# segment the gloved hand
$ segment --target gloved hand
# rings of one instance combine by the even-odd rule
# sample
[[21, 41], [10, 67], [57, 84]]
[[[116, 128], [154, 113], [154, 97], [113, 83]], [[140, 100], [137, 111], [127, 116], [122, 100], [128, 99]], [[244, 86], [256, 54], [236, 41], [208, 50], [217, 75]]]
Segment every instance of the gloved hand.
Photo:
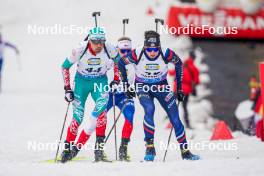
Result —
[[184, 101], [185, 95], [182, 91], [177, 91], [177, 98], [179, 102], [180, 100], [180, 102]]
[[124, 91], [128, 99], [133, 99], [131, 98], [136, 97], [136, 95], [135, 91], [128, 83], [124, 83]]
[[110, 87], [113, 93], [114, 92], [115, 92], [119, 83], [119, 81], [114, 80], [110, 83]]
[[65, 100], [68, 102], [72, 102], [74, 99], [74, 92], [70, 89], [66, 90], [65, 91]]

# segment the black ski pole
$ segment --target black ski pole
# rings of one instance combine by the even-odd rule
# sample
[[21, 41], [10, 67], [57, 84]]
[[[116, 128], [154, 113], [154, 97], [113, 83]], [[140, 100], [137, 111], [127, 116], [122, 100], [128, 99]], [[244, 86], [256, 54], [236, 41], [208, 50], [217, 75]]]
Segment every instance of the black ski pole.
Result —
[[130, 19], [123, 19], [123, 36], [125, 36], [125, 25], [128, 24], [129, 20]]
[[[114, 117], [114, 124], [116, 121], [116, 116], [115, 105], [116, 107], [115, 102], [115, 89], [113, 92], [113, 111], [114, 115], [113, 113]], [[115, 147], [116, 161], [117, 159], [117, 140], [116, 129], [116, 125], [114, 125], [114, 129], [115, 141]]]
[[94, 17], [95, 21], [95, 27], [97, 27], [97, 15], [100, 16], [101, 14], [101, 12], [93, 12], [92, 15]]
[[[167, 144], [166, 148], [163, 159], [163, 162], [165, 162], [168, 149], [170, 142], [172, 134], [174, 128], [173, 125], [170, 131], [170, 134], [169, 135]], [[177, 107], [178, 105], [178, 110], [179, 108], [180, 102], [179, 100]]]
[[164, 25], [164, 20], [163, 19], [155, 18], [156, 28], [156, 32], [158, 32], [158, 23], [161, 23], [161, 25]]
[[[95, 27], [99, 26], [98, 25], [97, 20], [97, 16], [100, 16], [101, 14], [101, 12], [93, 12], [92, 15], [93, 18], [94, 16], [95, 23]], [[83, 40], [86, 41], [87, 41], [89, 36], [88, 34], [87, 37]]]
[[116, 124], [120, 117], [123, 111], [126, 106], [127, 102], [128, 104], [129, 99], [127, 99], [122, 108], [120, 111], [120, 112], [117, 117], [115, 121], [108, 134], [105, 140], [105, 145], [108, 140], [113, 130], [116, 125]]
[[66, 114], [65, 115], [63, 124], [60, 136], [59, 142], [57, 148], [55, 159], [55, 161], [54, 159], [55, 163], [57, 162], [57, 158], [59, 150], [59, 148], [61, 141], [64, 130], [65, 124], [67, 117], [68, 112], [70, 104], [70, 101], [67, 106]]

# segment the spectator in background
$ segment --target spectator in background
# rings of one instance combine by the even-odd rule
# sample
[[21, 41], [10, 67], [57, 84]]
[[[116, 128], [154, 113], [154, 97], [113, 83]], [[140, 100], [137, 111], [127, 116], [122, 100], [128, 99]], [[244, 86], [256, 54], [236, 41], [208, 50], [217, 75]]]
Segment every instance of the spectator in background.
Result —
[[[199, 76], [199, 71], [196, 66], [195, 67], [194, 61], [196, 57], [194, 51], [190, 51], [189, 56], [190, 57], [186, 59], [183, 64], [183, 77], [182, 86], [183, 92], [185, 95], [186, 96], [183, 102], [184, 115], [184, 119], [186, 127], [187, 128], [191, 128], [189, 119], [188, 106], [189, 98], [190, 94], [196, 96], [196, 86], [200, 83]], [[171, 76], [175, 76], [175, 70], [169, 70], [169, 73], [167, 73]], [[177, 92], [177, 89], [175, 81], [174, 84], [174, 91]]]
[[252, 75], [250, 78], [249, 86], [250, 88], [250, 100], [251, 100], [253, 101], [256, 97], [259, 91], [260, 87], [260, 83], [258, 83], [257, 78], [255, 75]]
[[[263, 106], [261, 92], [261, 88], [260, 84], [257, 80], [257, 77], [254, 75], [252, 75], [250, 79], [249, 85], [250, 89], [250, 99], [253, 103], [252, 110], [254, 111], [254, 115], [251, 122], [250, 123], [248, 131], [252, 133], [245, 133], [247, 134], [251, 134], [255, 135], [255, 133], [258, 138], [261, 138], [263, 129]], [[252, 128], [253, 132], [250, 131]]]

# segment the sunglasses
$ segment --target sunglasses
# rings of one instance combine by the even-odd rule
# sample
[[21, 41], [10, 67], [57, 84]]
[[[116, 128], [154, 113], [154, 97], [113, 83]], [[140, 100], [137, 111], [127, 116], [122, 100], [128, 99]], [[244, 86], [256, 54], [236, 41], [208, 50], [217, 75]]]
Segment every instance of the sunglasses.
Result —
[[159, 50], [159, 48], [155, 48], [157, 47], [153, 48], [146, 48], [144, 49], [148, 52], [158, 52]]
[[90, 41], [94, 44], [104, 44], [105, 42], [105, 40], [92, 40]]
[[131, 52], [131, 49], [120, 49], [120, 51], [123, 55], [124, 54]]

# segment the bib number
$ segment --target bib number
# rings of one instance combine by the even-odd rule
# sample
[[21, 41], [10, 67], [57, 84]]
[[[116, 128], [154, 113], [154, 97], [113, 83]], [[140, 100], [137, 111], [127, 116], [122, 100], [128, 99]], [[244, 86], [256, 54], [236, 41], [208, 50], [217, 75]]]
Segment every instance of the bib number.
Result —
[[102, 69], [102, 67], [98, 67], [100, 68], [87, 68], [86, 71], [90, 73], [99, 73]]

